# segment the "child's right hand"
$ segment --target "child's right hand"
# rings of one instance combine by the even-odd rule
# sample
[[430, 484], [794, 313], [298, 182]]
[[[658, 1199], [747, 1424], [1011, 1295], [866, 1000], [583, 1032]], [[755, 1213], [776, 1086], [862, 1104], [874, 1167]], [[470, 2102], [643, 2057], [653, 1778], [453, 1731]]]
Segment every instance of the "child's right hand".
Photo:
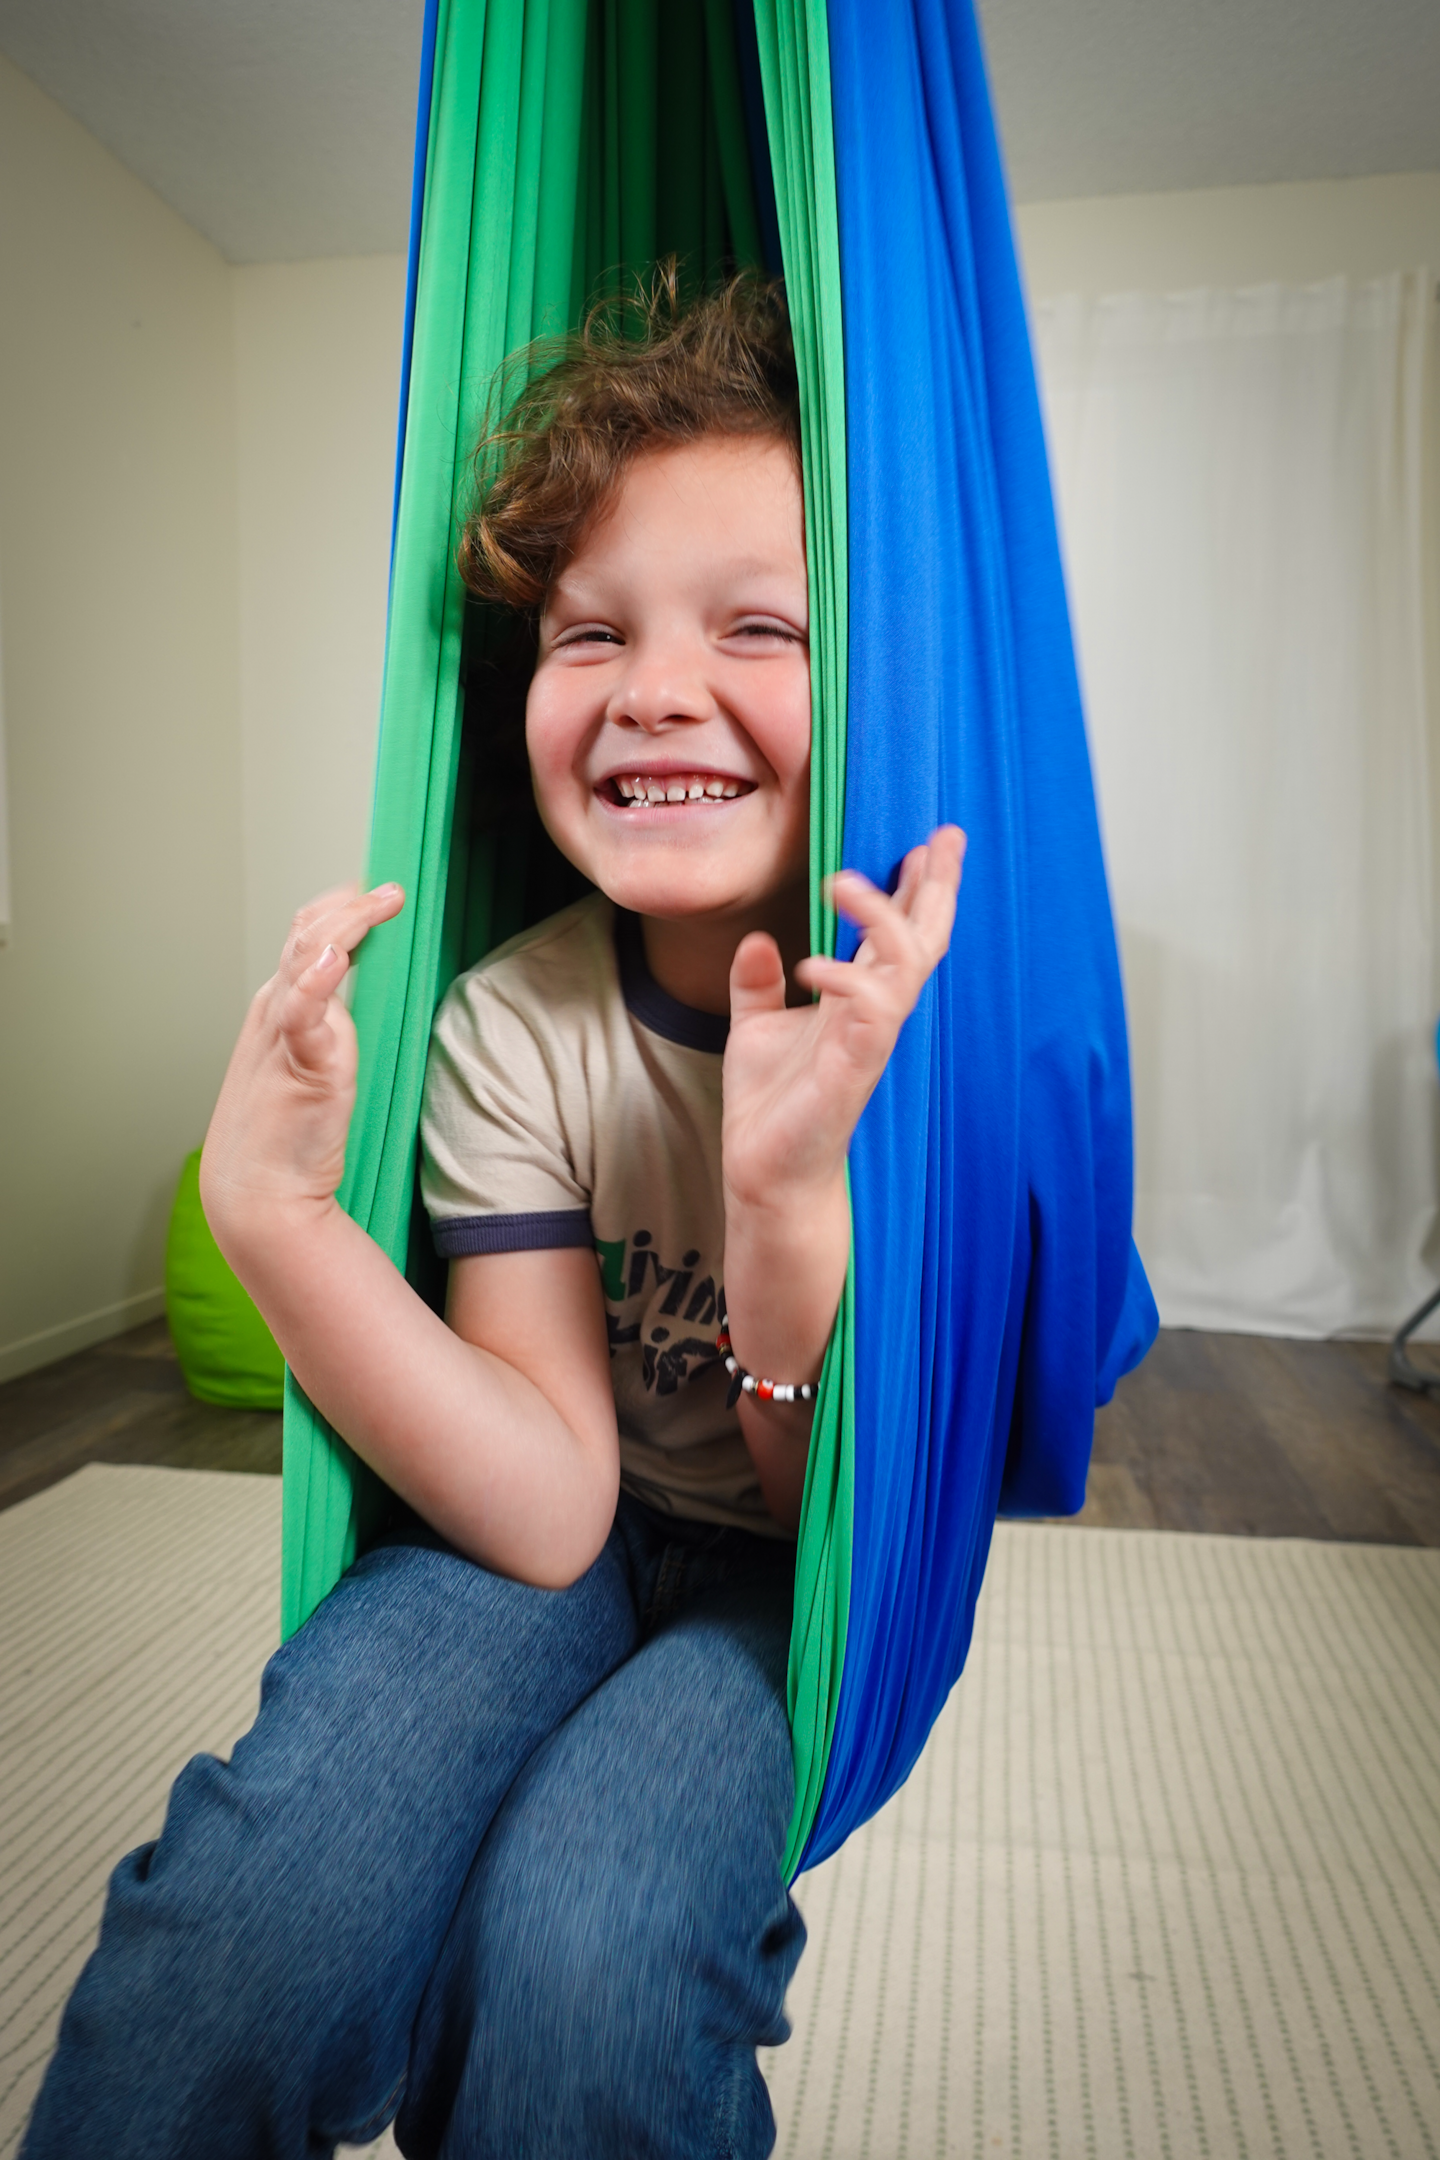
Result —
[[579, 1579], [600, 1552], [613, 1520], [619, 1483], [619, 1447], [599, 1278], [589, 1249], [478, 1255], [463, 1261], [463, 1289], [452, 1280], [451, 1327], [415, 1292], [397, 1266], [337, 1202], [356, 1078], [356, 1029], [336, 994], [352, 953], [370, 929], [399, 914], [404, 896], [393, 884], [362, 895], [353, 888], [325, 895], [299, 913], [275, 975], [254, 998], [227, 1073], [201, 1159], [201, 1198], [218, 1243], [266, 1321], [295, 1379], [317, 1409], [386, 1483], [463, 1552], [486, 1567], [540, 1587], [559, 1589]]
[[298, 912], [275, 975], [256, 993], [234, 1050], [206, 1139], [201, 1163], [201, 1195], [208, 1221], [227, 1258], [258, 1219], [273, 1221], [278, 1212], [332, 1205], [342, 1174], [355, 1086], [357, 1051], [354, 1024], [336, 993], [349, 967], [349, 957], [371, 928], [395, 916], [405, 904], [400, 887], [389, 883], [364, 894], [352, 886], [325, 894]]

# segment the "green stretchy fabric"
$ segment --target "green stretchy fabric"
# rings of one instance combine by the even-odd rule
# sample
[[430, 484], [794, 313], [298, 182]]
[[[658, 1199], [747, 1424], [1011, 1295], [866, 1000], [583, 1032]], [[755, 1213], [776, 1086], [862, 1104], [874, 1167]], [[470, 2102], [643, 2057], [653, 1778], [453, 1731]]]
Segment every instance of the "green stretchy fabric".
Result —
[[[812, 949], [834, 952], [836, 921], [823, 900], [824, 878], [840, 867], [845, 805], [848, 576], [844, 351], [828, 36], [824, 0], [756, 0], [755, 19], [783, 258], [800, 380], [812, 671], [811, 919]], [[793, 1877], [820, 1804], [839, 1700], [850, 1602], [854, 1473], [854, 1386], [855, 1320], [852, 1264], [822, 1377], [813, 1427], [797, 1559], [796, 1592], [788, 1688], [797, 1795], [785, 1862], [787, 1877]]]
[[[697, 279], [762, 256], [730, 0], [432, 0], [426, 35], [433, 54], [423, 168], [369, 874], [406, 887], [405, 913], [365, 941], [353, 999], [362, 1057], [341, 1201], [426, 1296], [439, 1297], [415, 1196], [416, 1137], [431, 1016], [450, 979], [496, 943], [567, 897], [534, 826], [486, 813], [484, 713], [491, 628], [467, 601], [454, 561], [472, 450], [502, 361], [535, 339], [573, 326], [590, 298], [674, 251]], [[845, 424], [839, 266], [827, 43], [823, 0], [760, 0], [755, 17], [784, 263], [800, 361], [813, 651], [812, 916], [817, 942], [834, 945], [820, 882], [838, 863], [844, 812], [846, 615]], [[788, 1849], [792, 1872], [819, 1804], [839, 1697], [850, 1590], [854, 1311], [848, 1288], [821, 1386], [801, 1534], [789, 1689], [798, 1794]], [[294, 1633], [369, 1539], [383, 1489], [289, 1380], [285, 1424], [283, 1630]]]

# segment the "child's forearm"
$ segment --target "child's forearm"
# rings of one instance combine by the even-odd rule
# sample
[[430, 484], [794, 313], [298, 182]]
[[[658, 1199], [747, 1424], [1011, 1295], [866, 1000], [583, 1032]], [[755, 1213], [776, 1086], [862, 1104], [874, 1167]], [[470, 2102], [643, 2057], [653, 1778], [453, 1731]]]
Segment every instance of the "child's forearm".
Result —
[[[849, 1256], [850, 1217], [843, 1165], [823, 1185], [779, 1192], [761, 1201], [742, 1202], [727, 1195], [725, 1283], [728, 1324], [734, 1354], [745, 1371], [784, 1382], [817, 1381], [843, 1290]], [[770, 1512], [790, 1529], [798, 1526], [813, 1413], [812, 1405], [763, 1402], [746, 1393], [739, 1406], [742, 1429]]]
[[[816, 1379], [843, 1288], [851, 1237], [844, 1168], [851, 1136], [925, 982], [948, 946], [964, 842], [958, 828], [942, 827], [905, 858], [893, 896], [851, 871], [830, 880], [831, 898], [866, 933], [854, 962], [814, 954], [797, 965], [794, 979], [819, 1002], [790, 1008], [779, 947], [770, 935], [755, 931], [739, 940], [730, 970], [731, 1025], [724, 1060], [722, 1153], [727, 1229], [725, 1280], [732, 1344], [742, 1367], [781, 1382]], [[782, 1521], [799, 1524], [810, 1416], [798, 1406], [757, 1405], [752, 1395], [742, 1411], [743, 1429], [771, 1511]]]
[[332, 1200], [273, 1207], [226, 1221], [222, 1234], [226, 1254], [267, 1320], [298, 1382], [333, 1426], [403, 1499], [467, 1555], [500, 1573], [543, 1587], [562, 1587], [586, 1570], [602, 1546], [615, 1510], [619, 1460], [612, 1431], [576, 1431], [525, 1373], [458, 1335], [425, 1304], [366, 1233]]

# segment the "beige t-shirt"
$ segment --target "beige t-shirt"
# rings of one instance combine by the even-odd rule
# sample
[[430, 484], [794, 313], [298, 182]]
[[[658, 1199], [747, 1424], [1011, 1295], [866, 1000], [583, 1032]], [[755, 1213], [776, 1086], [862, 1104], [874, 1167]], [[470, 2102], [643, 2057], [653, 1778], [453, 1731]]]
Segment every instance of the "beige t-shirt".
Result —
[[648, 973], [639, 920], [594, 894], [507, 943], [453, 983], [435, 1017], [422, 1114], [422, 1194], [441, 1256], [593, 1245], [599, 1263], [607, 1317], [624, 1484], [638, 1498], [677, 1515], [784, 1536], [765, 1508], [715, 1344], [722, 1293], [724, 1218], [720, 1160], [721, 1064], [729, 1020], [682, 1006]]

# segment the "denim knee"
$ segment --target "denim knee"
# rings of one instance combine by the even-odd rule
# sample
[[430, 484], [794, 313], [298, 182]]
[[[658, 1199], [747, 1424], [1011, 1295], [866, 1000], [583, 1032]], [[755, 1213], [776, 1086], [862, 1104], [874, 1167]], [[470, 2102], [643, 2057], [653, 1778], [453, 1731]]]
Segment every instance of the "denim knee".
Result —
[[428, 1988], [412, 2046], [410, 2087], [398, 2127], [402, 2148], [419, 2160], [647, 2160], [750, 2160], [770, 2152], [774, 2125], [754, 2051], [785, 2038], [783, 2000], [805, 1936], [778, 1865], [794, 1789], [783, 1695], [741, 1628], [700, 1619], [652, 1642], [590, 1697], [526, 1768], [484, 1841]]
[[477, 1866], [426, 1998], [413, 2046], [409, 2095], [398, 2126], [403, 2149], [425, 2160], [645, 2160], [757, 2160], [773, 2145], [774, 2122], [754, 2050], [785, 2038], [784, 1995], [804, 1942], [803, 1922], [783, 1889], [772, 1893], [768, 1911], [717, 1915], [686, 1890], [684, 1869], [665, 1868], [653, 1876], [627, 1852], [620, 1867], [598, 1872], [537, 1841], [524, 1857], [507, 1838]]
[[386, 2112], [403, 2080], [416, 2010], [492, 1814], [535, 1746], [629, 1649], [636, 1623], [624, 1571], [611, 1556], [569, 1593], [526, 1592], [444, 1551], [419, 1546], [380, 1548], [366, 1557], [265, 1670], [260, 1717], [227, 1762], [197, 1756], [176, 1781], [162, 1839], [130, 1856], [114, 1874], [100, 1942], [71, 1999], [26, 2145], [37, 2157], [103, 2151], [118, 2160], [205, 2151], [217, 2160], [303, 2154]]

